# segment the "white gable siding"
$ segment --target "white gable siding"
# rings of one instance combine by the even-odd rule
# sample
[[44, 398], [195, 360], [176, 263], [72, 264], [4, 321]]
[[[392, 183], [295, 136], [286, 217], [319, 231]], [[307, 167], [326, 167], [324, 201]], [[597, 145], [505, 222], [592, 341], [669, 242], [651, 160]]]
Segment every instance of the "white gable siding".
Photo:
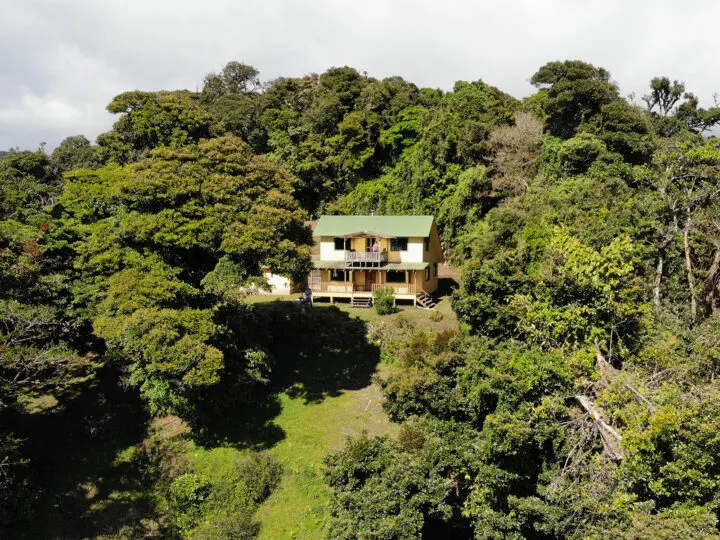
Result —
[[424, 238], [410, 238], [408, 241], [408, 251], [400, 252], [400, 262], [423, 262], [424, 258]]
[[325, 261], [344, 261], [344, 250], [335, 250], [334, 243], [334, 238], [322, 237], [320, 244], [320, 260]]

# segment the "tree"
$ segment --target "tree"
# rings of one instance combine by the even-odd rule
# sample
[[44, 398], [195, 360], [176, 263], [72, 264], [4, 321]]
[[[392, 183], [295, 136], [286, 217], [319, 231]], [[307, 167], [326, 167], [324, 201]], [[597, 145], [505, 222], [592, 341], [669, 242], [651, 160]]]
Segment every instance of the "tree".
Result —
[[203, 87], [201, 94], [204, 101], [212, 103], [227, 95], [244, 95], [254, 93], [260, 89], [261, 84], [258, 78], [259, 71], [252, 66], [235, 61], [232, 61], [227, 63], [219, 73], [210, 73], [205, 76]]
[[[655, 171], [642, 177], [654, 190], [658, 254], [654, 290], [655, 305], [658, 310], [662, 307], [661, 294], [665, 265], [666, 251], [670, 243], [681, 238], [683, 258], [689, 296], [689, 312], [691, 320], [697, 320], [700, 289], [695, 276], [697, 270], [694, 265], [691, 238], [693, 232], [702, 222], [707, 220], [707, 210], [715, 204], [720, 196], [720, 187], [717, 182], [720, 177], [720, 150], [716, 141], [701, 141], [694, 137], [684, 137], [667, 145], [655, 156]], [[712, 263], [707, 261], [708, 274], [714, 275]]]
[[654, 77], [650, 83], [651, 92], [642, 98], [645, 102], [659, 134], [665, 137], [671, 137], [685, 128], [699, 134], [720, 123], [720, 104], [715, 100], [715, 106], [707, 110], [698, 107], [699, 101], [695, 95], [685, 91], [685, 83], [675, 80], [671, 83], [668, 77]]
[[138, 161], [149, 154], [150, 150], [162, 146], [177, 148], [219, 134], [220, 129], [215, 118], [199, 104], [195, 95], [187, 91], [157, 92], [130, 91], [116, 96], [107, 107], [108, 112], [121, 115], [119, 119], [115, 122], [111, 131], [98, 135], [98, 142], [100, 155], [103, 161], [111, 161], [122, 165]]
[[81, 168], [94, 169], [101, 166], [97, 147], [91, 145], [89, 141], [82, 135], [66, 137], [53, 152], [50, 159], [54, 166], [62, 173]]
[[551, 62], [542, 67], [531, 77], [530, 82], [537, 87], [545, 89], [547, 97], [544, 107], [547, 116], [546, 129], [552, 135], [564, 138], [571, 138], [582, 124], [589, 121], [600, 112], [602, 107], [618, 99], [617, 87], [609, 81], [609, 73], [603, 68], [598, 68], [580, 61], [567, 61], [565, 62]]
[[80, 171], [70, 174], [68, 188], [61, 202], [69, 228], [82, 239], [78, 247], [80, 273], [76, 285], [77, 294], [87, 302], [95, 331], [123, 361], [131, 383], [139, 388], [154, 413], [169, 411], [188, 413], [188, 399], [220, 381], [224, 373], [232, 371], [247, 382], [263, 376], [268, 366], [247, 352], [254, 344], [252, 336], [233, 336], [229, 321], [233, 321], [245, 288], [261, 281], [261, 265], [298, 280], [308, 274], [310, 232], [303, 224], [304, 215], [290, 193], [294, 179], [283, 169], [264, 158], [253, 155], [247, 145], [236, 137], [222, 137], [183, 147], [157, 149], [147, 159], [127, 168], [108, 167], [95, 171]]
[[657, 107], [660, 115], [666, 117], [671, 113], [685, 92], [685, 84], [676, 80], [671, 83], [668, 77], [654, 77], [650, 83], [651, 93], [643, 96], [642, 98], [650, 112]]
[[21, 152], [12, 152], [0, 159], [0, 219], [5, 220], [10, 219], [27, 223], [31, 218], [42, 215], [44, 208], [49, 207], [61, 193], [61, 183], [48, 156], [43, 151], [39, 150], [34, 152], [25, 151]]
[[67, 282], [72, 260], [56, 256], [52, 248], [54, 222], [49, 212], [51, 204], [60, 196], [61, 184], [50, 161], [44, 152], [12, 152], [0, 159], [0, 423], [1, 427], [0, 440], [0, 529], [32, 516], [39, 489], [32, 480], [34, 467], [39, 465], [29, 460], [28, 448], [37, 443], [37, 434], [29, 427], [34, 423], [26, 418], [35, 399], [50, 396], [61, 407], [67, 405], [79, 389], [85, 387], [92, 381], [97, 362], [90, 350], [80, 355], [74, 346], [83, 343], [83, 333], [65, 311], [70, 295]]

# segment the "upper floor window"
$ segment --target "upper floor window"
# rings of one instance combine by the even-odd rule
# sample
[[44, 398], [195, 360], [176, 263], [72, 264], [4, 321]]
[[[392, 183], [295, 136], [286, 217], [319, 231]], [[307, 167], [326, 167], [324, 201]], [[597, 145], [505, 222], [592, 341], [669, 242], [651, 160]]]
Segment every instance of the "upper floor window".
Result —
[[425, 251], [429, 251], [430, 247], [430, 238], [428, 237], [427, 236], [424, 240]]
[[403, 238], [391, 238], [390, 247], [391, 251], [408, 251], [408, 237]]
[[438, 276], [438, 264], [436, 261], [433, 265], [433, 272], [434, 276]]
[[337, 250], [350, 250], [351, 248], [351, 239], [347, 238], [348, 239], [342, 238], [334, 238], [334, 249]]

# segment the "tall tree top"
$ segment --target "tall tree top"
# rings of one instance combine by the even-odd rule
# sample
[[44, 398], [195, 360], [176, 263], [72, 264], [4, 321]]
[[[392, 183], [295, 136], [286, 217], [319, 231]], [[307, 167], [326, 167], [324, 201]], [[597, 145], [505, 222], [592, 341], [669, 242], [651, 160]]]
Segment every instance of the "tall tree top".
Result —
[[604, 68], [598, 68], [588, 63], [577, 60], [569, 61], [556, 61], [550, 62], [541, 67], [531, 78], [530, 82], [537, 87], [547, 86], [551, 86], [563, 80], [571, 81], [584, 80], [595, 80], [608, 82], [611, 74]]

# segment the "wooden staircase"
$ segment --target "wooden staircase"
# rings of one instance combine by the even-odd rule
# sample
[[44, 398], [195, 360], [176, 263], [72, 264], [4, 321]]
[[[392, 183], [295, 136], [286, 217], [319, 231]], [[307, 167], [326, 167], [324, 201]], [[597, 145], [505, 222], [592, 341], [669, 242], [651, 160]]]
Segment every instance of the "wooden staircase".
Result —
[[350, 302], [350, 306], [358, 308], [370, 308], [372, 305], [372, 298], [368, 297], [358, 297], [352, 296]]
[[431, 295], [425, 291], [419, 288], [416, 299], [417, 308], [418, 307], [425, 309], [433, 310], [437, 307]]

